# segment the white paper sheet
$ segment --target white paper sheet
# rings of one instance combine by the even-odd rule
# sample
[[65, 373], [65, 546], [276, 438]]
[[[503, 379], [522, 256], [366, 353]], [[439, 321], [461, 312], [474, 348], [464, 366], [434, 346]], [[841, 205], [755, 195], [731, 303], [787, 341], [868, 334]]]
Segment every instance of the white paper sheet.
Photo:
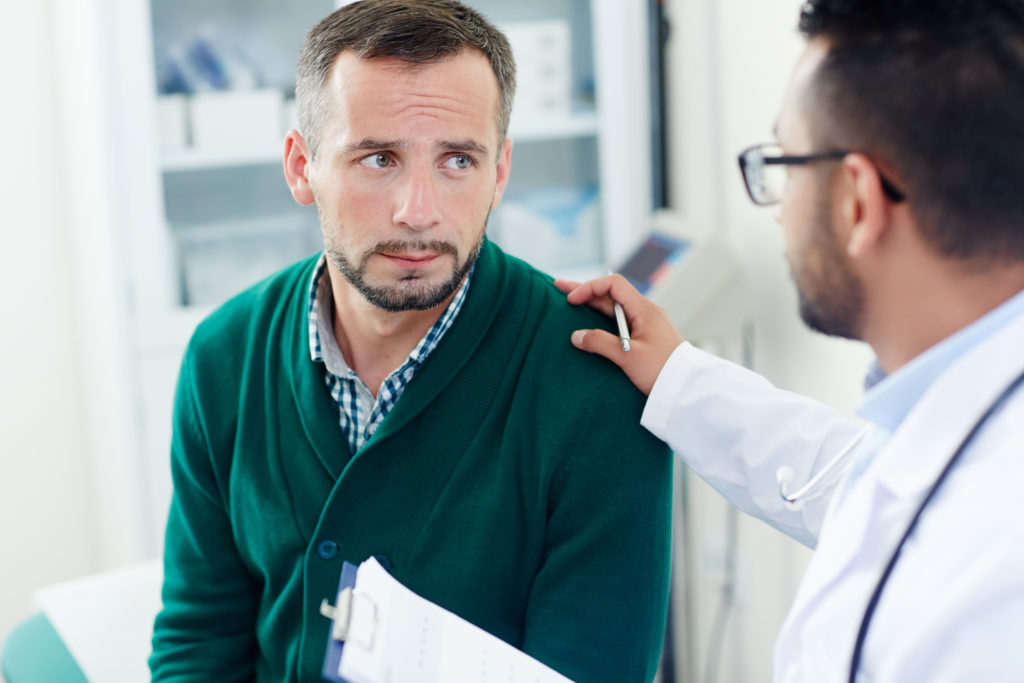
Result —
[[338, 673], [353, 683], [384, 683], [394, 681], [417, 683], [445, 682], [450, 683], [572, 683], [568, 679], [496, 637], [435, 604], [417, 595], [388, 574], [373, 557], [360, 565], [356, 579], [351, 619]]

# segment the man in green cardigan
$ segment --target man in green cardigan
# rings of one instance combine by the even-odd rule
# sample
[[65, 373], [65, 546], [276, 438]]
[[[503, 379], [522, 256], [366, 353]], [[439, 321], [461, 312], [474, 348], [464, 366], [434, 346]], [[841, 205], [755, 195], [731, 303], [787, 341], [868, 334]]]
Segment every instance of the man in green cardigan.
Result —
[[487, 217], [507, 185], [512, 144], [506, 135], [514, 88], [514, 64], [506, 38], [477, 13], [452, 0], [367, 0], [341, 8], [310, 31], [300, 55], [297, 86], [300, 128], [285, 136], [285, 175], [295, 200], [319, 208], [325, 252], [288, 268], [233, 298], [199, 326], [185, 354], [176, 395], [172, 455], [174, 492], [166, 534], [164, 608], [156, 620], [151, 667], [155, 681], [319, 681], [329, 624], [317, 607], [334, 596], [342, 563], [376, 556], [395, 577], [415, 591], [578, 681], [650, 681], [656, 669], [666, 615], [670, 541], [671, 459], [665, 447], [638, 425], [644, 398], [609, 361], [576, 353], [568, 342], [572, 330], [603, 324], [599, 314], [570, 307], [548, 277], [500, 251], [484, 235]]

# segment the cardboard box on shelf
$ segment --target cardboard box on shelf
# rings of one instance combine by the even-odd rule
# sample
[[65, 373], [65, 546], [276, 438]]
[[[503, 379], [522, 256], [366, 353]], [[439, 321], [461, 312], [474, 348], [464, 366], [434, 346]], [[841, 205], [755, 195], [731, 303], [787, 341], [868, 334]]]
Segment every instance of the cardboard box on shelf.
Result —
[[511, 45], [516, 62], [518, 87], [514, 110], [517, 116], [522, 118], [555, 114], [568, 114], [571, 108], [572, 77], [571, 60], [571, 32], [569, 22], [563, 18], [537, 21], [508, 23], [501, 26]]
[[235, 147], [276, 143], [280, 141], [283, 127], [283, 93], [278, 89], [263, 88], [247, 90], [231, 90], [195, 94], [190, 99], [191, 126], [193, 146], [199, 150], [231, 148]]
[[157, 118], [157, 132], [160, 151], [165, 152], [179, 152], [185, 150], [190, 144], [188, 105], [188, 97], [183, 94], [171, 94], [158, 97], [156, 106]]

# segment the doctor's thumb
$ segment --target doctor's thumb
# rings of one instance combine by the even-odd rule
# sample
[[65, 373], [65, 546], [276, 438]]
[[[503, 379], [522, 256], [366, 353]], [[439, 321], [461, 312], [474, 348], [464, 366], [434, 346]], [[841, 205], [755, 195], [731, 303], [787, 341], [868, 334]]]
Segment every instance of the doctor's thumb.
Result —
[[621, 367], [621, 363], [625, 360], [622, 355], [623, 351], [619, 337], [602, 330], [590, 329], [588, 330], [576, 330], [571, 337], [572, 344], [578, 349], [605, 357]]
[[634, 337], [631, 351], [625, 351], [618, 336], [604, 330], [588, 329], [586, 330], [576, 330], [571, 336], [571, 343], [578, 349], [604, 357], [619, 367], [643, 394], [649, 395], [669, 353], [665, 353], [663, 357], [652, 355], [650, 344], [644, 343]]

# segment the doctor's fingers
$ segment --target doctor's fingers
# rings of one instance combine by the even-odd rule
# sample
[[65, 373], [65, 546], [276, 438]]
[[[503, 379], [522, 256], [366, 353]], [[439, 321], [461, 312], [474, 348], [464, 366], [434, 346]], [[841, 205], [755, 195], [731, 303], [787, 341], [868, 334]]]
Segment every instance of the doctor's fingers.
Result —
[[621, 275], [613, 274], [594, 279], [581, 284], [566, 280], [556, 280], [555, 285], [567, 294], [568, 302], [574, 305], [587, 304], [608, 316], [613, 316], [613, 301], [621, 304], [628, 320], [632, 323], [635, 316], [641, 314], [646, 305], [651, 305], [640, 292]]
[[615, 314], [613, 306], [616, 301], [621, 305], [631, 331], [631, 337], [646, 342], [650, 342], [660, 349], [669, 348], [669, 353], [684, 340], [682, 336], [676, 329], [664, 309], [649, 300], [621, 275], [614, 274], [592, 280], [574, 287], [570, 287], [573, 283], [566, 281], [555, 281], [561, 290], [568, 292], [568, 300], [572, 305], [585, 303], [611, 317]]
[[557, 287], [567, 294], [573, 294], [574, 296], [566, 298], [571, 305], [580, 305], [585, 304], [594, 309], [609, 317], [613, 317], [614, 313], [612, 299], [607, 296], [588, 299], [586, 293], [589, 289], [581, 289], [585, 286], [577, 282], [561, 279], [557, 279], [553, 282]]
[[650, 393], [656, 379], [674, 347], [665, 352], [662, 344], [652, 344], [635, 336], [631, 339], [629, 352], [622, 349], [620, 337], [604, 330], [588, 329], [574, 331], [570, 340], [576, 348], [602, 356], [615, 364], [622, 370], [638, 389], [646, 395]]

